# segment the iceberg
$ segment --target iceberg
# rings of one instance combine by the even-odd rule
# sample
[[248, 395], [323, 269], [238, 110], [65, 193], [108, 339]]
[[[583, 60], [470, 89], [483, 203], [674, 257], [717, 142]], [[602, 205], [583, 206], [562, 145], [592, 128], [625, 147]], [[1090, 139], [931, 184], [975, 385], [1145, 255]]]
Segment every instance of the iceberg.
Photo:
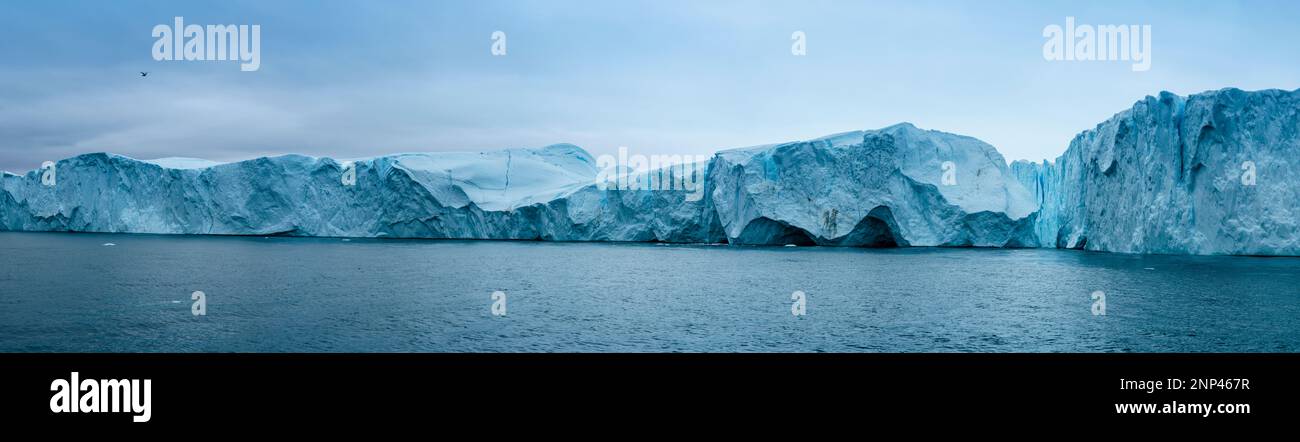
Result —
[[225, 163], [189, 158], [138, 160], [105, 152], [81, 155], [54, 163], [56, 181], [42, 182], [42, 170], [0, 177], [0, 230], [182, 234], [575, 241], [621, 241], [755, 245], [1011, 247], [1050, 247], [1133, 253], [1300, 255], [1297, 202], [1300, 182], [1292, 178], [1300, 160], [1300, 92], [1223, 90], [1184, 97], [1162, 92], [1078, 135], [1055, 162], [1007, 162], [993, 146], [971, 137], [918, 128], [908, 123], [808, 140], [719, 151], [703, 164], [703, 198], [686, 191], [599, 186], [603, 172], [591, 154], [572, 144], [482, 152], [409, 153], [345, 160], [288, 155]]
[[926, 130], [905, 123], [878, 130], [845, 133], [809, 141], [719, 152], [711, 163], [705, 184], [710, 187], [710, 214], [716, 216], [729, 242], [740, 244], [785, 244], [878, 247], [883, 246], [1016, 246], [1033, 243], [1030, 214], [1036, 210], [1031, 195], [1011, 173], [1004, 159], [993, 147], [974, 138]]
[[1184, 97], [1165, 92], [1149, 97], [1095, 127], [1076, 136], [1063, 155], [1053, 162], [1033, 163], [1020, 161], [1012, 164], [1012, 173], [1034, 196], [1040, 208], [1034, 228], [1038, 246], [1127, 253], [1170, 254], [1300, 255], [1300, 91], [1269, 90], [1250, 92], [1230, 88]]
[[[638, 241], [867, 246], [917, 245], [1000, 246], [1032, 243], [1027, 217], [1034, 209], [1030, 194], [1012, 177], [1004, 159], [990, 146], [973, 138], [920, 129], [906, 123], [881, 130], [846, 133], [821, 139], [720, 152], [705, 165], [704, 198], [688, 199], [689, 192], [609, 188], [597, 185], [599, 171], [591, 155], [573, 144], [478, 153], [413, 153], [343, 161], [292, 155], [223, 164], [191, 159], [138, 160], [106, 153], [82, 155], [56, 163], [57, 184], [43, 186], [39, 171], [4, 179], [0, 223], [7, 230], [242, 235], [553, 240], [562, 241]], [[944, 161], [953, 162], [953, 185], [941, 184]], [[356, 180], [349, 186], [340, 179], [349, 166]]]

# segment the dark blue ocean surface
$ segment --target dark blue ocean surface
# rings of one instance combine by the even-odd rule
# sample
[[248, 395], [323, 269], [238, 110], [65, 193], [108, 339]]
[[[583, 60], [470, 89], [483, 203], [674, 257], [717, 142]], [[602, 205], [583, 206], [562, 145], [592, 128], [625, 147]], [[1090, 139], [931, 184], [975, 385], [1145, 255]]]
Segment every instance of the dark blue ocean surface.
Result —
[[[727, 352], [1289, 352], [1300, 350], [1300, 258], [1141, 256], [1053, 250], [777, 248], [633, 244], [168, 236], [0, 232], [0, 352], [151, 352], [166, 351], [241, 352], [595, 352], [654, 351]], [[791, 315], [791, 293], [807, 293], [807, 315]], [[191, 314], [191, 292], [206, 293], [207, 315]], [[506, 292], [506, 316], [492, 315], [492, 292]], [[1106, 316], [1092, 314], [1094, 291], [1106, 294]]]

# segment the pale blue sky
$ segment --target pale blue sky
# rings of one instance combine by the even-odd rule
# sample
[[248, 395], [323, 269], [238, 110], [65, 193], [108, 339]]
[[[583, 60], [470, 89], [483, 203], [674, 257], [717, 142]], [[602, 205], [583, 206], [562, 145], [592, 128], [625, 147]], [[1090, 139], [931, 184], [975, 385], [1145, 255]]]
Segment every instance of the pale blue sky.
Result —
[[[1056, 158], [1075, 134], [1164, 89], [1184, 95], [1224, 87], [1300, 89], [1300, 3], [1289, 1], [1047, 2], [939, 1], [391, 1], [174, 1], [4, 2], [0, 12], [0, 168], [13, 171], [34, 169], [44, 160], [103, 150], [140, 158], [186, 156], [225, 161], [279, 153], [355, 157], [406, 151], [489, 150], [570, 142], [599, 154], [625, 146], [639, 153], [709, 153], [725, 148], [811, 138], [843, 131], [883, 127], [900, 122], [977, 137], [996, 146], [1009, 160]], [[161, 62], [151, 59], [153, 25], [170, 24], [176, 15], [193, 24], [256, 24], [262, 27], [261, 70], [241, 73], [236, 62]], [[1063, 23], [1069, 15], [1082, 24], [1152, 25], [1152, 66], [1148, 72], [1132, 72], [1129, 62], [1048, 62], [1042, 56], [1044, 26]], [[508, 33], [508, 56], [492, 57], [490, 35], [498, 30]], [[790, 55], [793, 31], [807, 33], [807, 56]]]

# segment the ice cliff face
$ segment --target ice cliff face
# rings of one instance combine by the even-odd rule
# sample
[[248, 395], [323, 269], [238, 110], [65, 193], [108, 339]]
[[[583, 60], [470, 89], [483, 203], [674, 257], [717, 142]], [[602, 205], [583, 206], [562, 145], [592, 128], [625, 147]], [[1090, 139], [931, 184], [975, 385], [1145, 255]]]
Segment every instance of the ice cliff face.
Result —
[[712, 208], [730, 242], [745, 244], [786, 244], [860, 246], [1015, 246], [1035, 242], [1027, 216], [1035, 209], [1031, 196], [1010, 174], [1004, 159], [994, 148], [973, 138], [918, 129], [908, 123], [874, 131], [845, 133], [811, 141], [724, 151], [715, 156], [708, 175]]
[[[23, 176], [5, 176], [0, 223], [9, 230], [208, 234], [435, 238], [469, 238], [591, 240], [623, 239], [622, 201], [617, 195], [594, 195], [595, 164], [589, 154], [573, 145], [557, 145], [539, 149], [515, 149], [486, 153], [404, 154], [352, 161], [356, 180], [346, 186], [342, 178], [348, 167], [346, 162], [292, 155], [216, 165], [197, 164], [192, 161], [141, 161], [110, 154], [88, 154], [61, 161], [55, 166], [55, 186], [43, 185], [40, 169]], [[635, 206], [642, 201], [628, 201], [635, 208], [650, 212], [652, 208]], [[625, 239], [654, 239], [629, 236]]]
[[1269, 90], [1254, 92], [1226, 89], [1183, 98], [1169, 93], [1149, 97], [1094, 128], [1077, 135], [1065, 153], [1053, 163], [1015, 162], [1011, 170], [1041, 206], [1034, 229], [1040, 246], [1134, 253], [1283, 255], [1300, 255], [1300, 110], [1300, 91]]
[[672, 192], [600, 192], [594, 185], [597, 170], [591, 155], [574, 145], [555, 145], [540, 149], [514, 149], [485, 153], [403, 154], [351, 161], [356, 178], [350, 186], [343, 183], [347, 162], [293, 155], [214, 165], [183, 159], [142, 161], [111, 154], [86, 154], [56, 163], [53, 187], [42, 184], [42, 170], [4, 177], [0, 203], [0, 226], [9, 230], [201, 234], [496, 239], [672, 241], [706, 241], [709, 237], [694, 222], [701, 217], [698, 205], [693, 208]]
[[749, 244], [812, 244], [852, 246], [937, 245], [1005, 246], [1034, 243], [1026, 218], [1033, 209], [1031, 197], [1011, 176], [1003, 158], [990, 146], [971, 138], [900, 125], [877, 131], [856, 132], [810, 141], [720, 152], [705, 166], [703, 198], [688, 199], [689, 191], [604, 188], [595, 184], [599, 171], [590, 154], [571, 144], [483, 153], [403, 154], [351, 161], [356, 181], [344, 185], [349, 162], [292, 155], [220, 165], [191, 159], [136, 160], [111, 154], [87, 154], [56, 163], [53, 186], [42, 185], [40, 170], [4, 177], [0, 225], [9, 230], [208, 234], [615, 241], [718, 242]]
[[5, 174], [0, 183], [0, 228], [11, 230], [205, 234], [606, 241], [719, 242], [766, 245], [1055, 247], [1145, 253], [1300, 255], [1297, 198], [1300, 186], [1291, 174], [1300, 166], [1300, 92], [1227, 90], [1181, 98], [1168, 93], [1149, 98], [1076, 138], [1056, 162], [1007, 164], [993, 147], [973, 138], [899, 125], [877, 130], [845, 133], [814, 140], [723, 151], [703, 165], [702, 198], [690, 198], [691, 191], [605, 188], [596, 184], [603, 172], [589, 153], [571, 144], [480, 153], [402, 154], [348, 161], [292, 155], [221, 164], [183, 157], [144, 161], [108, 154], [88, 154], [57, 162], [51, 185], [42, 182], [42, 169], [22, 175]]

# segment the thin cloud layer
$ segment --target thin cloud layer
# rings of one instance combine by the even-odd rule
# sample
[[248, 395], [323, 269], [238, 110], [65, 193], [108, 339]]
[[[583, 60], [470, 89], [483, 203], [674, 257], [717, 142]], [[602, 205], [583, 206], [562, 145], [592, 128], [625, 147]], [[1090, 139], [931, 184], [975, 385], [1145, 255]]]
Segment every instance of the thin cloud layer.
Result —
[[[407, 151], [484, 150], [573, 142], [599, 155], [626, 146], [639, 152], [705, 154], [725, 148], [811, 138], [842, 131], [883, 127], [900, 122], [977, 137], [996, 146], [1010, 160], [1055, 158], [1074, 135], [1160, 89], [1186, 94], [1230, 86], [1251, 89], [1300, 87], [1300, 60], [1288, 43], [1300, 40], [1300, 29], [1286, 22], [1300, 7], [1287, 1], [1186, 7], [1177, 2], [1117, 6], [1007, 3], [711, 2], [492, 2], [328, 3], [287, 1], [181, 5], [162, 2], [81, 5], [7, 4], [0, 20], [0, 65], [0, 169], [30, 171], [43, 161], [103, 150], [139, 158], [183, 156], [225, 161], [288, 153], [351, 158]], [[1153, 30], [1152, 69], [1134, 73], [1127, 64], [1048, 62], [1041, 57], [1042, 29], [1075, 15], [1083, 22], [1150, 24]], [[261, 67], [257, 72], [241, 72], [233, 62], [158, 62], [150, 57], [152, 27], [178, 16], [197, 24], [260, 24], [262, 31]], [[791, 56], [790, 35], [797, 30], [807, 34], [807, 56]], [[505, 57], [490, 54], [492, 32], [508, 34], [509, 50]]]

